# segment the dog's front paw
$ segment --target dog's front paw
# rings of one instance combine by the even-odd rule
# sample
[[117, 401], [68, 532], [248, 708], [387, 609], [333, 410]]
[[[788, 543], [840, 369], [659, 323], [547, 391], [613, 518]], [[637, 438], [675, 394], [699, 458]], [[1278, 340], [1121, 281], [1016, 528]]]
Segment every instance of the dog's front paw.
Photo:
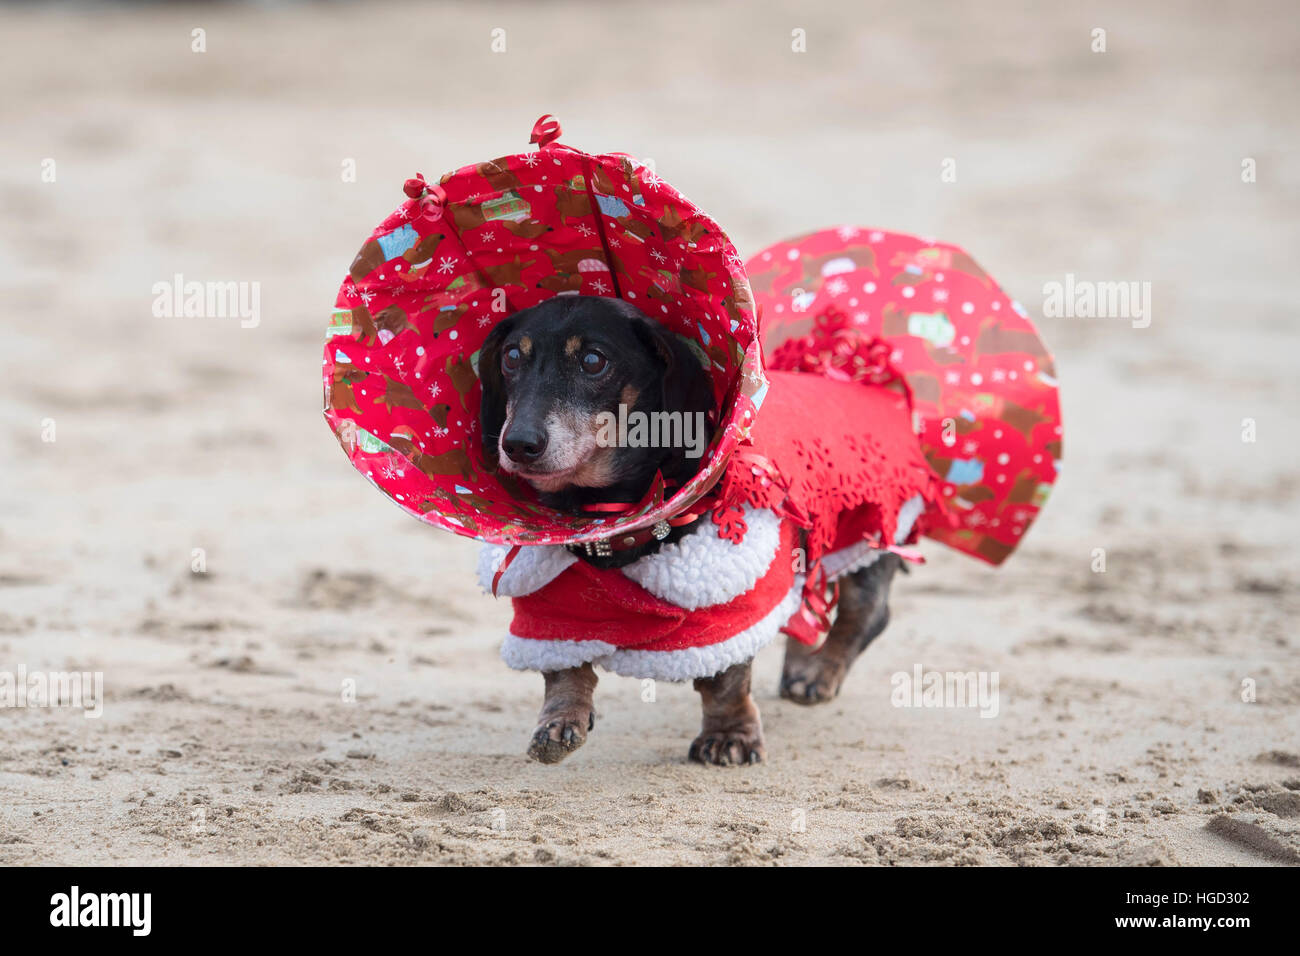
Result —
[[692, 742], [689, 752], [690, 761], [719, 766], [735, 766], [760, 763], [766, 759], [765, 745], [761, 730], [751, 727], [731, 730], [704, 731]]
[[801, 673], [783, 674], [780, 687], [780, 696], [795, 703], [807, 705], [829, 702], [838, 695], [844, 674], [842, 668], [825, 667], [811, 669]]
[[807, 705], [829, 702], [837, 696], [848, 670], [842, 659], [832, 653], [814, 654], [802, 645], [795, 646], [792, 641], [787, 651], [780, 683], [780, 696], [795, 703]]
[[530, 758], [546, 764], [558, 763], [585, 743], [588, 731], [594, 728], [594, 712], [588, 712], [585, 717], [572, 714], [562, 714], [542, 719], [533, 734], [527, 752]]

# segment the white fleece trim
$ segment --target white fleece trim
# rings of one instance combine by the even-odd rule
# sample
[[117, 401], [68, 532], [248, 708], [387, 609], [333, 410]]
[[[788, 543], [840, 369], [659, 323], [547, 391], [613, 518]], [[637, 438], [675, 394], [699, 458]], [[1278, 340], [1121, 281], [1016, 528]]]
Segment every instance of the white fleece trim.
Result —
[[706, 646], [669, 651], [643, 651], [632, 649], [618, 649], [606, 659], [598, 662], [605, 669], [622, 676], [670, 681], [682, 681], [711, 677], [733, 666], [750, 660], [776, 637], [782, 627], [799, 606], [803, 584], [802, 576], [798, 576], [793, 587], [782, 602], [757, 623], [726, 640]]
[[575, 667], [587, 662], [598, 662], [608, 657], [617, 650], [616, 646], [597, 640], [576, 641], [522, 638], [511, 633], [506, 636], [501, 649], [501, 657], [510, 668], [518, 670], [554, 671]]
[[804, 577], [796, 576], [794, 585], [782, 602], [757, 623], [730, 638], [712, 645], [668, 651], [646, 651], [623, 649], [597, 640], [575, 641], [529, 639], [508, 633], [502, 646], [501, 657], [512, 669], [550, 671], [573, 667], [589, 662], [622, 676], [671, 681], [681, 681], [711, 677], [734, 665], [750, 660], [779, 634], [780, 629], [799, 606]]
[[658, 598], [688, 610], [724, 604], [753, 589], [772, 565], [780, 540], [780, 520], [770, 509], [745, 509], [747, 532], [739, 545], [719, 536], [717, 524], [710, 520], [701, 520], [701, 527], [677, 541], [624, 567], [622, 573]]
[[[576, 641], [529, 639], [508, 633], [500, 651], [503, 659], [512, 669], [550, 671], [574, 667], [589, 662], [622, 676], [676, 682], [711, 677], [732, 666], [752, 659], [761, 649], [771, 642], [800, 605], [805, 576], [797, 573], [789, 594], [759, 622], [723, 641], [707, 646], [667, 651], [648, 651], [625, 649], [597, 640]], [[864, 541], [824, 556], [823, 565], [830, 579], [874, 563], [883, 552]], [[917, 495], [900, 507], [895, 540], [900, 543], [906, 540], [925, 503]], [[755, 517], [762, 523], [768, 515], [775, 521], [778, 539], [773, 542], [762, 570], [771, 565], [779, 541], [779, 522], [767, 509], [756, 509], [749, 515], [750, 529], [745, 536], [747, 542], [756, 529]], [[502, 589], [527, 552], [553, 550], [556, 546], [534, 546], [523, 549], [502, 578]], [[485, 557], [490, 549], [509, 550], [501, 546], [485, 546], [480, 557], [480, 582], [483, 578]], [[568, 556], [552, 578], [577, 559], [563, 547], [557, 549]], [[669, 572], [657, 572], [656, 581], [673, 580]], [[715, 529], [712, 538], [728, 547], [736, 547], [726, 540], [717, 538]], [[555, 558], [545, 558], [544, 569], [559, 561]], [[703, 535], [704, 528], [681, 541]], [[660, 595], [663, 599], [678, 603], [675, 598]], [[700, 561], [707, 562], [702, 549]], [[489, 587], [492, 570], [487, 571]], [[485, 567], [493, 567], [489, 558]]]
[[862, 541], [841, 550], [824, 555], [822, 565], [829, 581], [869, 566], [878, 560], [883, 551], [874, 547], [868, 542]]
[[[502, 597], [520, 597], [535, 592], [551, 582], [579, 559], [562, 545], [534, 545], [522, 547], [501, 578], [496, 594]], [[479, 583], [485, 592], [492, 594], [492, 579], [511, 547], [505, 545], [485, 544], [480, 550], [477, 568]]]
[[924, 499], [918, 494], [907, 500], [899, 509], [895, 538], [895, 543], [902, 543], [908, 538], [916, 521], [924, 510]]
[[[885, 551], [864, 540], [837, 551], [825, 555], [822, 560], [822, 566], [828, 578], [832, 580], [845, 574], [852, 573], [873, 564]], [[920, 495], [916, 495], [906, 501], [899, 509], [895, 538], [896, 544], [906, 541], [917, 519], [924, 509], [924, 502]]]

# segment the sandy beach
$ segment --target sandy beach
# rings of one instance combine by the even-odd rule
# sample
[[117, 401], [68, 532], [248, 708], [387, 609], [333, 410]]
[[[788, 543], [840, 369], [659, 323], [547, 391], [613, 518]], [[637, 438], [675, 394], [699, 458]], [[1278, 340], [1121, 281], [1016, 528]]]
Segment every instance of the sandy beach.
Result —
[[[0, 272], [10, 319], [0, 415], [0, 671], [103, 673], [102, 716], [71, 708], [0, 708], [0, 864], [1271, 865], [1300, 862], [1300, 463], [1294, 443], [1300, 327], [1292, 298], [1300, 247], [1299, 21], [1291, 4], [1131, 3], [1023, 4], [592, 4], [561, 3], [3, 8], [0, 25], [13, 54], [0, 60]], [[556, 114], [570, 143], [640, 155], [726, 227], [743, 254], [812, 229], [846, 221], [960, 242], [1032, 313], [1057, 359], [1065, 418], [1065, 473], [1020, 551], [996, 572], [929, 542], [926, 565], [896, 584], [891, 627], [857, 664], [837, 701], [805, 710], [777, 698], [780, 645], [762, 651], [754, 671], [770, 760], [753, 768], [705, 768], [686, 761], [700, 706], [690, 685], [660, 684], [648, 703], [637, 680], [601, 677], [598, 725], [584, 748], [558, 767], [524, 758], [543, 683], [498, 659], [510, 605], [480, 593], [473, 571], [477, 546], [406, 517], [349, 466], [321, 417], [320, 352], [336, 289], [362, 239], [401, 199], [402, 180], [521, 150], [541, 113]], [[997, 673], [998, 713], [893, 706], [891, 677], [915, 669]], [[1064, 279], [1150, 283], [1150, 319], [1043, 317], [1044, 286]], [[258, 284], [258, 318], [155, 316], [153, 285], [174, 277]]]

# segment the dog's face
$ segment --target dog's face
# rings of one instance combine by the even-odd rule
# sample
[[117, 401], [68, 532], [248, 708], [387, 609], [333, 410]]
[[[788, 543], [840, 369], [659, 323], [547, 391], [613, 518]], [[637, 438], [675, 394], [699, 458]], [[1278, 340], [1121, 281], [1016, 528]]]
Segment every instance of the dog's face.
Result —
[[[622, 300], [603, 297], [557, 296], [501, 322], [491, 333], [480, 352], [478, 369], [483, 391], [481, 415], [485, 457], [534, 486], [551, 506], [573, 511], [586, 501], [643, 495], [657, 471], [682, 482], [699, 467], [699, 452], [710, 436], [713, 406], [711, 381], [690, 349], [677, 337]], [[631, 413], [679, 412], [693, 421], [676, 445], [627, 443], [610, 424]]]

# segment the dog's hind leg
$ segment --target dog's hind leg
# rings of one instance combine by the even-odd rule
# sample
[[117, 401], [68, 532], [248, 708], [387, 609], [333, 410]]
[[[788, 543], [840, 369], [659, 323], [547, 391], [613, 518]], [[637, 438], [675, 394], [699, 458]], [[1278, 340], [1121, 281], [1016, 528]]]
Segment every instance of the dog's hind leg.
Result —
[[694, 761], [722, 766], [758, 763], [765, 759], [765, 748], [759, 711], [750, 694], [751, 663], [746, 662], [733, 666], [711, 678], [695, 679], [694, 686], [701, 696], [703, 712], [702, 730], [689, 747], [689, 758]]
[[780, 688], [781, 697], [800, 704], [826, 703], [836, 697], [852, 663], [885, 628], [889, 619], [888, 601], [891, 582], [902, 561], [898, 556], [886, 552], [868, 566], [841, 578], [837, 617], [821, 647], [815, 650], [788, 638]]
[[595, 721], [593, 697], [598, 678], [591, 664], [586, 663], [578, 667], [544, 673], [545, 695], [543, 706], [527, 752], [528, 756], [540, 762], [549, 764], [558, 763], [583, 744]]

